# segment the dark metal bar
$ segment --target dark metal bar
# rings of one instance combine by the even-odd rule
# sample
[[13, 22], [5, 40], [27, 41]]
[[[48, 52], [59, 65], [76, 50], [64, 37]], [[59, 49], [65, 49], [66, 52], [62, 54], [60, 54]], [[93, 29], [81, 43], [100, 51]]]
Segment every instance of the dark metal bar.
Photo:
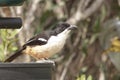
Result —
[[0, 29], [16, 29], [21, 28], [22, 24], [22, 19], [17, 17], [15, 18], [10, 18], [6, 17], [8, 18], [0, 18]]
[[52, 80], [52, 78], [54, 67], [54, 63], [49, 63], [51, 62], [44, 63], [45, 62], [41, 63], [0, 63], [0, 80]]
[[25, 0], [0, 0], [0, 6], [18, 6], [23, 4]]

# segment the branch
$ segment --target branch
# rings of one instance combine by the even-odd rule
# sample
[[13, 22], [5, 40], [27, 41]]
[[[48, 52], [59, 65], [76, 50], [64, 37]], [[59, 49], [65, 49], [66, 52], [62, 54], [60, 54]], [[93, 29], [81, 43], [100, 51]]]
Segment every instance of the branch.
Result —
[[74, 52], [69, 59], [65, 64], [64, 70], [62, 72], [61, 76], [59, 80], [65, 80], [65, 77], [69, 68], [67, 67], [69, 67], [72, 60], [75, 55]]
[[[19, 39], [19, 44], [22, 45], [23, 45], [25, 41], [29, 39], [33, 33], [32, 34], [32, 29], [31, 25], [33, 22], [35, 18], [35, 15], [34, 15], [37, 9], [37, 7], [39, 3], [41, 0], [33, 0], [31, 1], [32, 5], [31, 3], [29, 7], [30, 9], [29, 8], [27, 12], [26, 10], [26, 14], [23, 21], [24, 22], [23, 26], [24, 26], [18, 36], [20, 40]], [[20, 15], [24, 13], [22, 13], [23, 11], [23, 7], [18, 7], [16, 9], [16, 13], [20, 16], [22, 16]], [[30, 27], [31, 27], [31, 28], [30, 29]]]
[[35, 15], [34, 15], [37, 9], [37, 7], [39, 3], [41, 0], [32, 0], [32, 5], [29, 10], [28, 10], [26, 14], [26, 18], [24, 22], [24, 29], [26, 32], [26, 38], [27, 36], [26, 40], [27, 39], [31, 37], [29, 34], [30, 34], [30, 30], [29, 32], [31, 24], [34, 20], [35, 19]]
[[[104, 0], [97, 0], [91, 5], [92, 6], [88, 8], [82, 12], [81, 6], [79, 4], [81, 3], [78, 3], [78, 8], [76, 12], [69, 18], [67, 22], [74, 24], [75, 24], [81, 20], [83, 20], [90, 16], [91, 15], [96, 11], [97, 11], [100, 6], [101, 6]], [[85, 4], [85, 6], [86, 6], [86, 5]]]
[[83, 15], [84, 13], [83, 19], [85, 19], [91, 15], [96, 11], [98, 10], [98, 9], [102, 4], [104, 0], [97, 0], [91, 5], [90, 9], [89, 7], [86, 11], [84, 11]]

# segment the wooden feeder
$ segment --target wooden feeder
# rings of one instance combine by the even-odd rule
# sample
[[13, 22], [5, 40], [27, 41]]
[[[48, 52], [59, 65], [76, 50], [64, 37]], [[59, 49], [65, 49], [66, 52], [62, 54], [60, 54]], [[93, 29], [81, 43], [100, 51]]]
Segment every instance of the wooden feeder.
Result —
[[0, 80], [52, 80], [52, 74], [54, 63], [0, 63]]

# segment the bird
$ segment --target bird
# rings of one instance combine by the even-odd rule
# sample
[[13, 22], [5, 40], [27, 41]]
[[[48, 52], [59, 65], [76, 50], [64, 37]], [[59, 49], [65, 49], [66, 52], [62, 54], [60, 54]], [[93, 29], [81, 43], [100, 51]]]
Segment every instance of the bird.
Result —
[[65, 44], [67, 39], [70, 35], [71, 31], [76, 30], [77, 28], [77, 26], [75, 25], [70, 24], [66, 22], [59, 22], [61, 23], [57, 23], [54, 28], [50, 31], [41, 32], [40, 34], [36, 35], [28, 40], [22, 47], [21, 49], [6, 59], [4, 62], [11, 62], [19, 56], [24, 53], [29, 55], [35, 59], [38, 60], [51, 58], [50, 57], [57, 53], [61, 51]]

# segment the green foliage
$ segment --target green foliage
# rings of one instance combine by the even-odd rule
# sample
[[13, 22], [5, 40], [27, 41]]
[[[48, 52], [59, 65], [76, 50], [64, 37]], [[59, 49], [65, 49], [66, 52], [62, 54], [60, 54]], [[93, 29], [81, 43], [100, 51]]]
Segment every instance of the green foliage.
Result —
[[88, 77], [84, 74], [80, 75], [82, 76], [78, 76], [76, 80], [93, 80], [92, 76], [90, 74]]
[[52, 13], [53, 15], [53, 12], [51, 11], [47, 11], [45, 12], [44, 12], [42, 16], [40, 21], [42, 22], [40, 23], [43, 23], [47, 20], [45, 19], [49, 19], [47, 18], [51, 16]]
[[99, 18], [95, 21], [95, 25], [93, 27], [93, 32], [96, 33], [100, 32], [100, 19]]
[[5, 56], [12, 52], [18, 49], [17, 48], [16, 46], [15, 48], [15, 43], [17, 40], [15, 37], [15, 36], [17, 33], [17, 31], [16, 30], [12, 30], [2, 29], [0, 31], [0, 42], [1, 40], [0, 45], [0, 61], [5, 61], [3, 60], [7, 57]]

